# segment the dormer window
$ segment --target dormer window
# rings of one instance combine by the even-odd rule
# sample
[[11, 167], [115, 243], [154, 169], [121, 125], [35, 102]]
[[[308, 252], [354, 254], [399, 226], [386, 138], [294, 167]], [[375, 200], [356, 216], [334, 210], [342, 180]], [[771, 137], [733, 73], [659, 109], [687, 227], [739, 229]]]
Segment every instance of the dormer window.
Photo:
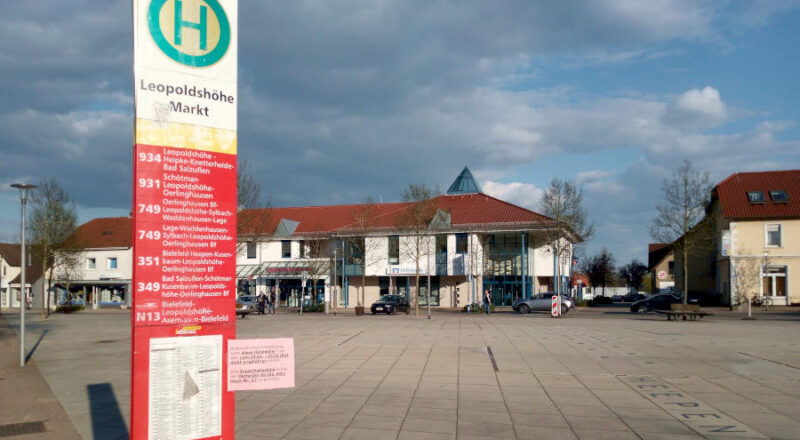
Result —
[[769, 192], [771, 200], [776, 203], [787, 203], [789, 200], [788, 195], [785, 190], [770, 190]]
[[761, 191], [750, 191], [746, 194], [748, 194], [748, 198], [751, 204], [760, 204], [765, 203], [765, 196], [763, 192]]

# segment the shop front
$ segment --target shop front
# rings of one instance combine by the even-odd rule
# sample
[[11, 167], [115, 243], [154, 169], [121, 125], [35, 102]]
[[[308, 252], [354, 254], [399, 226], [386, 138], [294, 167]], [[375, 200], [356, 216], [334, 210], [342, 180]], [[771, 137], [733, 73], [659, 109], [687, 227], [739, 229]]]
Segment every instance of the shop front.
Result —
[[240, 265], [237, 269], [237, 296], [266, 294], [275, 291], [279, 307], [298, 307], [301, 302], [305, 305], [324, 303], [327, 276], [311, 280], [309, 276], [312, 268], [302, 262], [266, 262], [261, 264], [251, 265]]

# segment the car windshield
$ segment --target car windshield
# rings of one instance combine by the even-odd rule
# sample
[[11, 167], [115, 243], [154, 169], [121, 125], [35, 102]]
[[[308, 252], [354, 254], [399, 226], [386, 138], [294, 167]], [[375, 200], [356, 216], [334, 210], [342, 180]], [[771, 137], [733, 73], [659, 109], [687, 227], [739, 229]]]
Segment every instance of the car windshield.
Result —
[[395, 295], [385, 295], [380, 297], [379, 297], [378, 301], [385, 302], [396, 302], [400, 299]]
[[242, 296], [238, 298], [238, 300], [240, 303], [244, 303], [253, 302], [254, 300], [254, 296]]

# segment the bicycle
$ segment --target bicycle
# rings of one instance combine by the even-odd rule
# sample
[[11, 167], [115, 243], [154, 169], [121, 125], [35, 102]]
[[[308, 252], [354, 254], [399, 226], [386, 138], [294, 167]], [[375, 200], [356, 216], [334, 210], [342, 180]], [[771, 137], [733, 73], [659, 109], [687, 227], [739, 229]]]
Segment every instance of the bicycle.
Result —
[[769, 310], [769, 307], [773, 305], [773, 302], [771, 297], [765, 296], [756, 296], [752, 298], [751, 303], [754, 306], [758, 307], [762, 306], [766, 309], [764, 310]]

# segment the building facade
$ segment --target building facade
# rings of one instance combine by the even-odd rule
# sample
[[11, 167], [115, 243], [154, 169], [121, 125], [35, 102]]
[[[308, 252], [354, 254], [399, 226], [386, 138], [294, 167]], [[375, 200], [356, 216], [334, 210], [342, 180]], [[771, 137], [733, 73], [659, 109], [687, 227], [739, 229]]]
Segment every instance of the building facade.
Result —
[[[0, 307], [6, 308], [10, 307], [19, 308], [21, 301], [21, 244], [0, 243]], [[37, 308], [43, 305], [41, 294], [43, 285], [41, 260], [35, 257], [28, 248], [27, 257], [26, 278], [25, 289], [29, 307]]]
[[81, 249], [76, 264], [71, 267], [57, 265], [54, 275], [54, 295], [58, 304], [70, 303], [95, 308], [107, 306], [116, 307], [128, 307], [131, 303], [132, 253], [132, 220], [128, 217], [94, 219], [79, 226], [71, 238], [72, 246]]
[[670, 243], [650, 243], [648, 246], [648, 271], [651, 278], [651, 294], [655, 294], [674, 290], [675, 286], [674, 261], [674, 252]]
[[[550, 218], [483, 194], [469, 170], [465, 168], [445, 194], [434, 198], [421, 207], [411, 203], [391, 203], [281, 208], [247, 211], [239, 214], [245, 230], [241, 236], [237, 264], [240, 294], [254, 294], [276, 290], [283, 306], [296, 306], [300, 301], [317, 302], [330, 301], [341, 307], [361, 305], [368, 306], [382, 295], [390, 293], [404, 295], [412, 302], [436, 307], [461, 307], [480, 300], [483, 290], [488, 289], [495, 305], [510, 305], [514, 299], [553, 289], [560, 278], [563, 291], [568, 292], [572, 243], [579, 238], [567, 234], [562, 239], [568, 252], [560, 257], [560, 267], [556, 278], [556, 259], [550, 245], [553, 223]], [[420, 273], [419, 290], [415, 285]], [[423, 218], [422, 224], [413, 220]]]
[[[721, 182], [713, 189], [706, 217], [712, 230], [709, 245], [689, 257], [689, 292], [711, 293], [721, 295], [724, 304], [737, 304], [755, 296], [770, 298], [775, 305], [800, 304], [800, 170], [738, 173], [730, 176]], [[676, 252], [676, 285], [681, 286], [683, 281], [682, 260]]]

